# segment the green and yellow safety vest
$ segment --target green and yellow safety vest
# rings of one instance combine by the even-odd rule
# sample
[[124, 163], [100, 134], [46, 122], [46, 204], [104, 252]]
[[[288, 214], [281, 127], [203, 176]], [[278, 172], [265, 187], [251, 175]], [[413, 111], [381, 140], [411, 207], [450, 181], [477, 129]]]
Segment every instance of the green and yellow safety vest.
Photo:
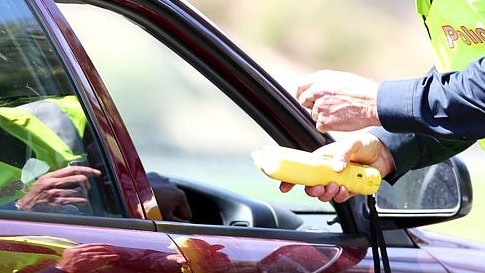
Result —
[[[418, 14], [422, 17], [429, 34], [436, 57], [435, 65], [437, 70], [441, 72], [462, 70], [471, 62], [485, 56], [485, 1], [479, 0], [416, 0], [416, 6]], [[485, 149], [485, 140], [478, 141], [482, 148]]]
[[[15, 107], [0, 107], [0, 128], [25, 144], [32, 150], [35, 158], [44, 162], [49, 166], [49, 171], [57, 170], [66, 166], [69, 162], [83, 160], [84, 155], [80, 149], [75, 147], [81, 144], [74, 144], [82, 139], [84, 133], [84, 129], [87, 121], [82, 108], [79, 102], [75, 96], [66, 96], [61, 98], [50, 98]], [[24, 195], [24, 188], [34, 181], [21, 181], [22, 168], [0, 161], [0, 204], [16, 200]], [[72, 140], [73, 136], [68, 136], [62, 132], [70, 130], [65, 125], [72, 127], [71, 130], [76, 140]], [[63, 119], [68, 122], [52, 122], [53, 119]]]
[[64, 250], [73, 246], [77, 245], [77, 243], [61, 238], [46, 236], [10, 236], [8, 237], [0, 237], [0, 255], [1, 259], [0, 272], [37, 272], [49, 267], [54, 267], [60, 260]]

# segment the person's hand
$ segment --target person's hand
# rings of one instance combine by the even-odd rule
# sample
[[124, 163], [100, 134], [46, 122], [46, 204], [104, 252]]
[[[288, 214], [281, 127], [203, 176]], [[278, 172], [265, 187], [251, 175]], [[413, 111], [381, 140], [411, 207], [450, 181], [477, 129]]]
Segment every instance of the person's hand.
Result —
[[81, 244], [64, 250], [62, 256], [61, 260], [57, 263], [56, 267], [66, 272], [73, 273], [93, 272], [101, 267], [119, 259], [119, 255], [115, 249], [111, 245], [105, 244], [92, 243], [88, 244]]
[[377, 113], [377, 97], [378, 83], [366, 78], [347, 72], [328, 70], [321, 70], [306, 76], [298, 86], [296, 97], [302, 106], [311, 110], [312, 119], [316, 122], [316, 128], [323, 133], [330, 131], [351, 131], [371, 126], [380, 125]]
[[87, 193], [89, 189], [89, 177], [102, 175], [99, 170], [84, 166], [70, 166], [43, 175], [37, 179], [27, 191], [25, 195], [17, 201], [17, 204], [21, 210], [35, 211], [39, 207], [54, 209], [69, 204], [74, 206], [88, 204]]
[[191, 210], [189, 206], [187, 198], [184, 191], [180, 190], [176, 185], [170, 182], [168, 178], [161, 175], [155, 172], [151, 172], [147, 174], [147, 175], [153, 190], [156, 199], [159, 205], [162, 215], [163, 220], [172, 221], [183, 222], [187, 222], [191, 220], [192, 216]]
[[[361, 133], [333, 143], [324, 146], [314, 151], [314, 153], [332, 157], [335, 163], [332, 167], [334, 171], [339, 172], [343, 171], [349, 162], [364, 164], [378, 169], [382, 177], [386, 176], [394, 170], [394, 162], [391, 153], [383, 143], [376, 137], [369, 133]], [[326, 186], [306, 186], [305, 189], [306, 194], [312, 197], [316, 197], [323, 202], [327, 202], [333, 199], [334, 201], [339, 203], [344, 202], [356, 194], [350, 192], [343, 186], [339, 186], [335, 183], [331, 183]], [[280, 185], [280, 191], [284, 193], [290, 191], [294, 185], [283, 181]]]

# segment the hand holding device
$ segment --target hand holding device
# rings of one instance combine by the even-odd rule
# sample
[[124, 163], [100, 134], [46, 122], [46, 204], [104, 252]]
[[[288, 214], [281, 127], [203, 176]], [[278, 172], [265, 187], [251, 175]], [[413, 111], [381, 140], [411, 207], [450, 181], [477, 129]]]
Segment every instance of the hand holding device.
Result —
[[335, 172], [332, 168], [332, 158], [300, 150], [278, 146], [267, 146], [252, 153], [254, 164], [264, 172], [267, 176], [280, 181], [308, 186], [325, 185], [334, 182], [341, 186], [345, 186], [349, 192], [365, 195], [370, 195], [375, 193], [379, 188], [381, 181], [381, 176], [378, 170], [369, 166], [353, 163], [348, 163], [345, 169], [341, 172]]

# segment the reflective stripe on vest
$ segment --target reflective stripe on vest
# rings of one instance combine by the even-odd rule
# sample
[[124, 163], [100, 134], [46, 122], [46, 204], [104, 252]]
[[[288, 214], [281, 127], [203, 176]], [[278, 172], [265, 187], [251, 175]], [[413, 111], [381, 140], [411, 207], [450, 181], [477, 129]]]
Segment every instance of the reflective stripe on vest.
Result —
[[[435, 54], [436, 58], [435, 65], [437, 70], [441, 72], [454, 71], [462, 70], [471, 62], [485, 56], [485, 1], [471, 0], [433, 0], [432, 3], [428, 0], [416, 0], [416, 6], [418, 14], [422, 16], [428, 31]], [[484, 139], [477, 141], [485, 151], [485, 140]]]
[[[61, 99], [48, 99], [31, 103], [17, 107], [0, 107], [0, 127], [5, 131], [25, 143], [34, 153], [37, 159], [43, 161], [49, 165], [51, 171], [65, 167], [70, 162], [75, 161], [84, 160], [83, 147], [81, 137], [84, 132], [84, 127], [86, 123], [86, 119], [79, 103], [74, 96], [69, 96]], [[0, 162], [0, 204], [18, 199], [24, 194], [23, 189], [19, 189], [19, 183], [22, 171], [19, 167], [12, 166], [4, 162]], [[28, 184], [34, 181], [24, 181]], [[71, 133], [65, 133], [71, 131]]]
[[71, 95], [60, 98], [50, 98], [34, 102], [19, 106], [21, 108], [26, 110], [42, 122], [60, 137], [70, 148], [73, 153], [84, 153], [84, 146], [82, 142], [84, 131], [87, 121], [85, 117], [84, 112], [77, 98]]

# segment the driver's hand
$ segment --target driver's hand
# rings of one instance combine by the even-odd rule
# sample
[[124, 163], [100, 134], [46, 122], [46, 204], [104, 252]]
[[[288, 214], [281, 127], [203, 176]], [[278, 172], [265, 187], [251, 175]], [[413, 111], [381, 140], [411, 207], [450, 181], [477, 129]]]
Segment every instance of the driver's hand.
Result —
[[162, 218], [168, 221], [187, 222], [191, 220], [192, 214], [185, 193], [181, 190], [174, 184], [170, 182], [168, 178], [161, 175], [155, 172], [151, 172], [146, 174], [150, 182], [155, 196], [160, 208], [162, 214]]
[[101, 175], [100, 171], [96, 169], [84, 166], [69, 166], [43, 175], [38, 178], [27, 191], [25, 195], [16, 202], [20, 210], [34, 211], [38, 208], [52, 208], [54, 211], [56, 207], [61, 207], [69, 204], [74, 206], [88, 204], [87, 195], [89, 188], [89, 177], [93, 176], [95, 177]]

